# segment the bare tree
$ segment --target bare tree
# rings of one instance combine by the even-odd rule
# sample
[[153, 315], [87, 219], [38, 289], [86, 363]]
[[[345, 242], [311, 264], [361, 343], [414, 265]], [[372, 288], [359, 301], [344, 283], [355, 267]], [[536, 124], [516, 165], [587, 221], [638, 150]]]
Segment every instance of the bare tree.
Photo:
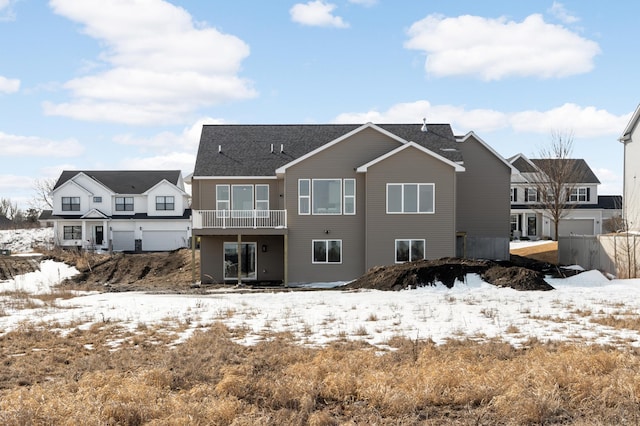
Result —
[[0, 201], [0, 215], [12, 220], [16, 217], [16, 215], [19, 211], [17, 204], [6, 198], [2, 198]]
[[36, 179], [34, 184], [35, 196], [31, 203], [32, 207], [40, 210], [47, 209], [53, 209], [53, 202], [51, 196], [52, 191], [55, 185], [57, 180], [54, 178], [46, 178], [44, 179]]
[[533, 161], [539, 172], [532, 175], [534, 189], [537, 193], [538, 202], [535, 209], [547, 214], [553, 222], [555, 239], [557, 240], [560, 220], [568, 215], [571, 210], [577, 206], [576, 200], [570, 200], [578, 184], [584, 183], [588, 169], [583, 161], [571, 158], [573, 146], [573, 134], [569, 132], [562, 133], [554, 130], [551, 135], [551, 140], [549, 145], [540, 149], [539, 154], [539, 159]]

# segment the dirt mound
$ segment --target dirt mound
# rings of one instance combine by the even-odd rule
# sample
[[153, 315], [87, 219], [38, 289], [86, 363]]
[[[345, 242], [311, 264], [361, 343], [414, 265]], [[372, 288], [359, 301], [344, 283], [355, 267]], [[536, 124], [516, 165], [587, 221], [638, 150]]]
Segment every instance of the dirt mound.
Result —
[[0, 281], [8, 280], [12, 279], [16, 276], [40, 270], [39, 263], [41, 259], [39, 256], [30, 257], [8, 256], [0, 256]]
[[[433, 286], [440, 282], [449, 288], [453, 287], [456, 281], [464, 282], [465, 276], [470, 273], [477, 273], [486, 281], [496, 286], [513, 288], [517, 290], [552, 290], [552, 286], [545, 282], [541, 271], [533, 269], [534, 267], [545, 269], [549, 265], [542, 262], [524, 262], [520, 259], [515, 259], [514, 263], [508, 262], [501, 264], [497, 262], [485, 260], [474, 260], [454, 258], [443, 258], [435, 260], [425, 260], [381, 267], [372, 268], [365, 275], [346, 285], [345, 289], [365, 288], [381, 290], [398, 290], [428, 286]], [[518, 262], [527, 264], [533, 268], [513, 265]]]
[[[129, 291], [180, 292], [190, 291], [192, 286], [192, 255], [190, 249], [181, 249], [170, 252], [142, 253], [136, 254], [126, 253], [102, 254], [70, 252], [59, 252], [49, 256], [55, 259], [75, 266], [81, 272], [61, 285], [63, 286], [78, 287], [114, 292]], [[196, 271], [199, 271], [199, 254], [196, 258]]]

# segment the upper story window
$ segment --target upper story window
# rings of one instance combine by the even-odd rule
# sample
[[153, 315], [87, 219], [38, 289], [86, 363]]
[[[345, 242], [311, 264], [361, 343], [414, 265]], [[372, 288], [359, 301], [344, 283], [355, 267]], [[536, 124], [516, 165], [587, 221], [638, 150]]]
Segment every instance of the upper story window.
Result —
[[134, 204], [133, 197], [116, 197], [115, 199], [115, 203], [116, 211], [133, 211], [134, 209]]
[[166, 211], [171, 210], [175, 210], [175, 203], [174, 196], [156, 196], [156, 210], [161, 211], [159, 210], [164, 210]]
[[356, 186], [355, 179], [332, 179], [320, 178], [318, 179], [299, 179], [298, 184], [298, 213], [301, 215], [307, 215], [311, 214], [316, 215], [356, 215]]
[[80, 197], [62, 197], [62, 211], [80, 211]]
[[525, 190], [525, 202], [536, 202], [538, 201], [537, 190], [533, 188], [528, 188], [526, 189]]
[[431, 183], [404, 183], [400, 184], [387, 184], [387, 213], [392, 214], [426, 214], [435, 212], [435, 185]]
[[93, 198], [93, 202], [96, 203], [102, 203], [102, 197], [100, 196], [94, 196]]
[[510, 201], [512, 203], [516, 203], [517, 201], [517, 188], [513, 188], [512, 186], [511, 190]]
[[589, 201], [589, 188], [583, 187], [579, 187], [577, 188], [573, 188], [570, 195], [569, 200], [569, 201], [574, 202], [585, 202]]
[[216, 210], [222, 211], [227, 210], [239, 211], [262, 210], [269, 210], [269, 185], [265, 184], [240, 184], [236, 185], [220, 184], [216, 186]]

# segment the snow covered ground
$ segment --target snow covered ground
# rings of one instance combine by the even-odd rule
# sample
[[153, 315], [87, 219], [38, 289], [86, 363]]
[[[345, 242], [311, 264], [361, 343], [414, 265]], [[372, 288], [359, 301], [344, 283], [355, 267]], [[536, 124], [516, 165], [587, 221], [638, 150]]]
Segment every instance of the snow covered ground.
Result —
[[640, 320], [640, 280], [609, 280], [597, 271], [588, 271], [570, 278], [546, 280], [557, 290], [545, 292], [523, 292], [495, 287], [484, 282], [478, 276], [469, 275], [464, 283], [457, 283], [451, 290], [442, 285], [398, 292], [385, 292], [373, 290], [346, 291], [334, 290], [278, 292], [242, 292], [230, 290], [217, 290], [204, 295], [156, 295], [141, 293], [84, 293], [72, 298], [30, 309], [14, 309], [7, 291], [20, 290], [35, 294], [54, 293], [53, 284], [77, 271], [63, 264], [47, 261], [42, 264], [41, 271], [19, 277], [15, 280], [0, 283], [0, 334], [26, 323], [34, 323], [66, 330], [88, 327], [95, 323], [118, 322], [134, 331], [141, 325], [182, 325], [181, 339], [187, 338], [195, 330], [219, 321], [231, 328], [243, 329], [241, 343], [252, 344], [273, 332], [288, 331], [297, 336], [302, 343], [316, 345], [343, 338], [364, 340], [382, 348], [391, 337], [403, 336], [413, 339], [432, 339], [440, 344], [450, 338], [470, 338], [480, 340], [498, 338], [516, 345], [526, 344], [529, 339], [574, 341], [622, 346], [640, 346], [640, 331], [601, 325], [596, 321], [615, 318]]

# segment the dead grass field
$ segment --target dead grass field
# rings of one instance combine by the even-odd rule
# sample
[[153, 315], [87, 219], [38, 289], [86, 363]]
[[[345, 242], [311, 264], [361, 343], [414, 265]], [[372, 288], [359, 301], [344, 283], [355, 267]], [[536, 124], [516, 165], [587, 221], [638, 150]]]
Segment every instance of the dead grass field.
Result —
[[538, 245], [534, 245], [517, 249], [513, 249], [509, 252], [513, 254], [534, 259], [540, 261], [549, 263], [554, 265], [558, 264], [558, 245], [557, 241], [550, 241], [547, 243], [543, 243]]
[[[336, 342], [325, 348], [302, 347], [287, 334], [272, 334], [271, 339], [253, 346], [240, 346], [231, 340], [243, 330], [231, 330], [217, 322], [197, 332], [183, 344], [169, 347], [173, 330], [142, 327], [134, 332], [126, 331], [115, 324], [104, 323], [64, 335], [43, 327], [28, 326], [0, 337], [0, 349], [3, 361], [0, 367], [0, 425], [52, 424], [159, 425], [435, 425], [446, 424], [481, 425], [564, 424], [637, 424], [640, 420], [640, 355], [635, 351], [602, 347], [531, 342], [522, 350], [500, 342], [455, 341], [442, 345], [396, 337], [388, 342], [395, 350], [382, 352], [364, 343]], [[113, 341], [122, 342], [115, 351]]]

